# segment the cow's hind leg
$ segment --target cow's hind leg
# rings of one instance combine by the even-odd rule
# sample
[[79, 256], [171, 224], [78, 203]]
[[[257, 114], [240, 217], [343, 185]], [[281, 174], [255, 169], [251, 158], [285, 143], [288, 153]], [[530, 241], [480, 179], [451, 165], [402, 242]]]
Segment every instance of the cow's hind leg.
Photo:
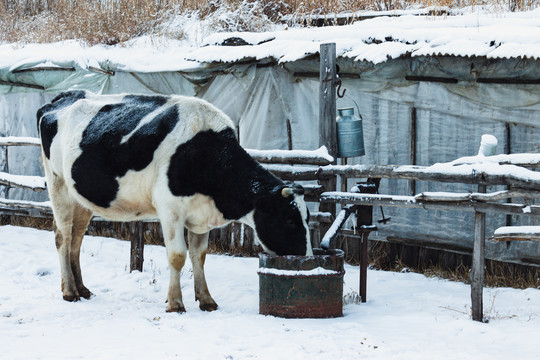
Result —
[[59, 257], [61, 272], [61, 287], [64, 300], [69, 301], [76, 301], [80, 300], [80, 296], [72, 270], [71, 259], [72, 240], [73, 218], [76, 205], [75, 201], [71, 198], [67, 190], [64, 180], [53, 174], [47, 177], [48, 188], [53, 209], [54, 221], [55, 241]]
[[180, 282], [180, 275], [186, 259], [186, 245], [184, 237], [184, 230], [183, 223], [178, 216], [172, 214], [169, 208], [160, 214], [160, 220], [162, 227], [165, 246], [166, 244], [167, 255], [169, 263], [170, 277], [169, 287], [167, 299], [167, 304], [166, 312], [185, 312], [185, 308], [183, 303]]
[[72, 232], [72, 242], [70, 256], [71, 269], [73, 274], [77, 290], [80, 296], [86, 299], [90, 299], [93, 294], [84, 286], [81, 273], [80, 262], [80, 249], [85, 232], [92, 216], [92, 212], [80, 205], [76, 205], [74, 209]]
[[194, 279], [195, 300], [198, 300], [200, 309], [206, 311], [212, 311], [216, 310], [218, 306], [209, 293], [204, 273], [204, 266], [208, 245], [208, 233], [202, 234], [196, 234], [190, 231], [188, 233], [188, 244], [190, 257], [192, 264]]

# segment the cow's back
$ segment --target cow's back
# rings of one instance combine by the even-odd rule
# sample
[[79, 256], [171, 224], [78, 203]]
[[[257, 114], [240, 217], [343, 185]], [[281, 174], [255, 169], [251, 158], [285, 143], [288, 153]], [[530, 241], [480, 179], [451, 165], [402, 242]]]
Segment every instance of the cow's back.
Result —
[[142, 218], [155, 215], [151, 190], [165, 175], [170, 159], [176, 148], [201, 131], [212, 130], [218, 132], [233, 125], [230, 119], [220, 111], [205, 101], [194, 98], [179, 96], [113, 95], [96, 95], [86, 92], [77, 91], [62, 94], [38, 111], [38, 118], [46, 166], [55, 174], [63, 178], [74, 198], [90, 209], [110, 218], [127, 219]]

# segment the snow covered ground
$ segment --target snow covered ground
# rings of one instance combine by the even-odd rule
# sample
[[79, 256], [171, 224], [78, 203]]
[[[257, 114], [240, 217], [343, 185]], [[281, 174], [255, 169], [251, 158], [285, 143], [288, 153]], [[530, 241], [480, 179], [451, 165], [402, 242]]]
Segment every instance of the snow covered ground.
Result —
[[[165, 300], [168, 283], [168, 274], [164, 247], [148, 245], [145, 249], [145, 268], [143, 272], [129, 273], [129, 243], [108, 238], [87, 236], [83, 244], [81, 260], [85, 284], [97, 295], [92, 299], [74, 303], [63, 302], [60, 290], [59, 266], [52, 232], [3, 225], [0, 229], [0, 359], [335, 359], [537, 359], [540, 334], [540, 289], [521, 290], [502, 288], [485, 290], [485, 312], [489, 320], [487, 324], [472, 321], [469, 314], [470, 290], [467, 285], [410, 273], [397, 273], [369, 270], [368, 275], [368, 302], [364, 304], [348, 304], [344, 306], [344, 317], [332, 319], [285, 319], [258, 315], [258, 259], [211, 255], [207, 258], [206, 273], [210, 290], [220, 307], [215, 313], [201, 312], [194, 301], [192, 272], [188, 261], [182, 275], [182, 284], [187, 314], [165, 314]], [[346, 266], [344, 294], [358, 291], [358, 267]]]

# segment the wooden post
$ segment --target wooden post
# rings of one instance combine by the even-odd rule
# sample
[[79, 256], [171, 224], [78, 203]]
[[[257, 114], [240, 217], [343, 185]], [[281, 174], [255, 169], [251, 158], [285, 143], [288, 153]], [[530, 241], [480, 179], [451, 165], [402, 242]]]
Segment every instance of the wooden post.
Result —
[[142, 272], [143, 268], [144, 256], [144, 224], [141, 220], [137, 222], [130, 222], [129, 227], [131, 246], [130, 271], [131, 272], [136, 270]]
[[[9, 173], [9, 160], [8, 155], [9, 157], [8, 150], [9, 146], [5, 146], [5, 162], [4, 171], [5, 173]], [[5, 190], [5, 194], [4, 196], [7, 200], [9, 197], [9, 191], [10, 187], [8, 186], [6, 186]]]
[[[471, 290], [472, 312], [472, 316], [473, 320], [483, 322], [483, 291], [484, 277], [485, 255], [485, 213], [475, 212], [474, 240], [473, 249], [473, 256], [471, 274]], [[486, 185], [478, 185], [478, 192], [486, 193]]]
[[289, 119], [287, 119], [286, 123], [287, 127], [288, 145], [288, 150], [292, 150], [293, 149], [292, 136], [292, 132], [291, 123]]
[[[362, 226], [368, 225], [371, 226], [373, 221], [373, 206], [357, 206], [356, 209], [357, 223], [357, 227], [361, 236], [360, 241], [360, 268], [359, 289], [361, 300], [363, 303], [367, 301], [367, 278], [368, 256], [368, 238], [371, 230], [362, 230]], [[363, 193], [375, 194], [378, 190], [378, 182], [374, 182], [369, 180], [365, 183], [358, 183], [358, 188], [362, 194]]]
[[[411, 137], [410, 152], [411, 150], [410, 159], [410, 165], [416, 165], [416, 156], [417, 148], [416, 150], [417, 140], [417, 112], [414, 106], [411, 110]], [[416, 195], [416, 183], [415, 179], [410, 181], [411, 191], [411, 196]]]
[[336, 117], [336, 44], [334, 43], [320, 45], [320, 81], [319, 104], [319, 145], [327, 147], [329, 154], [335, 157], [337, 154], [337, 148], [336, 125], [335, 121]]
[[[336, 44], [334, 43], [320, 45], [320, 80], [319, 103], [319, 146], [326, 146], [330, 155], [335, 159], [337, 154], [336, 120]], [[320, 182], [324, 187], [324, 191], [335, 191], [337, 184], [336, 175], [326, 180]], [[328, 204], [321, 204], [319, 209], [323, 212], [330, 212], [335, 218], [336, 210], [336, 204], [326, 203]], [[319, 229], [320, 235], [320, 240], [329, 228], [331, 224], [327, 224], [321, 223]]]

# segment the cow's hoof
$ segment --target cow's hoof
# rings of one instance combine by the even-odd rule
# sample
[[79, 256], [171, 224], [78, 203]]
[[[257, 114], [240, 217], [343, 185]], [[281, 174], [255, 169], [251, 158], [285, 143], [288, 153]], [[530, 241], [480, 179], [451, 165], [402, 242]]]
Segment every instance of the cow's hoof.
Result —
[[94, 296], [94, 294], [85, 287], [83, 288], [78, 290], [80, 297], [84, 298], [84, 299], [88, 300]]
[[174, 312], [178, 313], [182, 313], [186, 312], [185, 307], [183, 306], [179, 306], [173, 307], [169, 306], [166, 308], [166, 312], [170, 313]]
[[80, 301], [80, 297], [77, 295], [63, 295], [63, 299], [66, 301], [73, 302]]
[[209, 312], [217, 310], [218, 306], [216, 303], [208, 303], [206, 304], [200, 304], [199, 306], [202, 311], [209, 311]]

